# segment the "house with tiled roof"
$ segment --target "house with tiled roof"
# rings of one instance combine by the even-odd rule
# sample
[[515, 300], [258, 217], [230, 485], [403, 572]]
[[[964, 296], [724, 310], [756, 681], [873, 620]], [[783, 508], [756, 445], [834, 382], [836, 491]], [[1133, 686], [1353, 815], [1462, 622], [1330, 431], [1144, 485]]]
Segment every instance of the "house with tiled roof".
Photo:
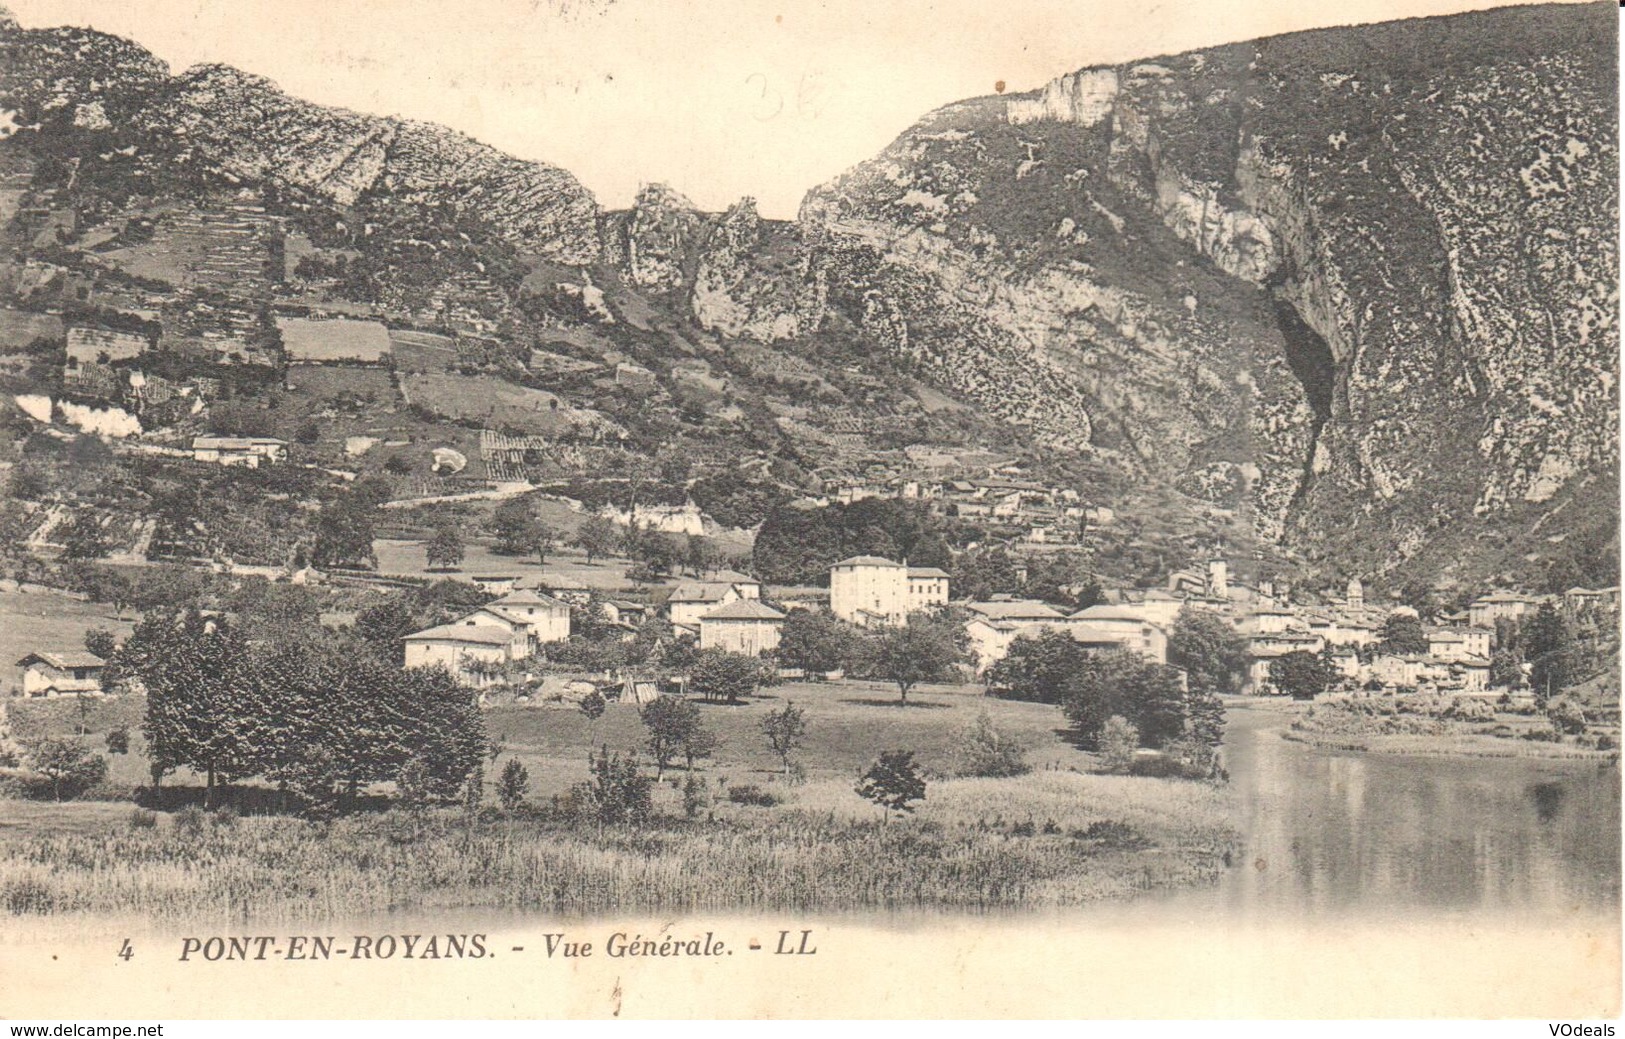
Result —
[[466, 684], [481, 688], [501, 680], [496, 671], [514, 661], [524, 658], [529, 652], [529, 638], [515, 628], [492, 622], [482, 616], [474, 616], [404, 636], [406, 668], [443, 666]]
[[100, 656], [84, 651], [48, 652], [38, 651], [29, 654], [17, 661], [16, 666], [22, 669], [22, 692], [25, 697], [48, 697], [65, 695], [96, 694], [103, 692], [102, 682], [106, 663]]
[[715, 649], [752, 656], [773, 650], [778, 646], [785, 614], [755, 599], [738, 599], [718, 607], [699, 618], [700, 649]]

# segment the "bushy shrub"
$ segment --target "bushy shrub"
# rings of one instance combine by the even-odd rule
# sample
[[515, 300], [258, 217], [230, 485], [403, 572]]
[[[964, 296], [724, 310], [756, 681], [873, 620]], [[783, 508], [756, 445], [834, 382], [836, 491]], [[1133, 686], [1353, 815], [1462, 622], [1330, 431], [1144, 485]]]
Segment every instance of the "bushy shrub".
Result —
[[157, 812], [137, 807], [131, 810], [128, 820], [129, 827], [133, 830], [146, 830], [155, 829], [157, 825]]
[[1557, 698], [1548, 705], [1547, 715], [1554, 729], [1559, 733], [1576, 735], [1585, 733], [1587, 723], [1583, 707], [1574, 700], [1567, 698]]
[[175, 814], [173, 818], [174, 827], [179, 834], [188, 837], [196, 837], [203, 833], [207, 820], [206, 813], [198, 805], [188, 805]]
[[1096, 845], [1105, 850], [1140, 850], [1150, 846], [1151, 842], [1129, 823], [1118, 820], [1102, 820], [1091, 823], [1087, 828], [1072, 831], [1070, 835], [1074, 839]]
[[229, 828], [235, 826], [239, 819], [240, 814], [234, 805], [226, 805], [219, 808], [209, 815], [213, 825], [218, 828]]
[[982, 710], [972, 723], [958, 733], [957, 774], [961, 776], [1002, 778], [1023, 775], [1032, 770], [1025, 758], [1027, 747], [1023, 741], [997, 727], [986, 710]]
[[683, 809], [687, 818], [694, 818], [711, 806], [711, 801], [707, 785], [698, 775], [690, 773], [682, 783]]
[[1121, 716], [1113, 715], [1103, 726], [1099, 742], [1102, 771], [1121, 774], [1129, 772], [1134, 762], [1135, 754], [1139, 747], [1139, 732], [1134, 725]]
[[1442, 713], [1442, 717], [1454, 720], [1479, 722], [1494, 720], [1496, 713], [1495, 707], [1488, 701], [1482, 699], [1462, 697], [1453, 699]]
[[727, 795], [729, 801], [734, 804], [764, 807], [772, 807], [779, 803], [778, 797], [773, 793], [754, 784], [742, 784], [729, 787]]

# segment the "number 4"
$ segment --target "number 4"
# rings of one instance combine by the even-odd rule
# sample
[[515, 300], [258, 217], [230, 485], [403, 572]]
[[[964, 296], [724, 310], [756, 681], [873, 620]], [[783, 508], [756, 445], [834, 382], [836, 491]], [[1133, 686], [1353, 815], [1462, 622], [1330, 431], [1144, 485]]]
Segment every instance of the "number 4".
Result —
[[129, 939], [124, 938], [121, 947], [116, 955], [127, 962], [133, 955], [133, 947]]

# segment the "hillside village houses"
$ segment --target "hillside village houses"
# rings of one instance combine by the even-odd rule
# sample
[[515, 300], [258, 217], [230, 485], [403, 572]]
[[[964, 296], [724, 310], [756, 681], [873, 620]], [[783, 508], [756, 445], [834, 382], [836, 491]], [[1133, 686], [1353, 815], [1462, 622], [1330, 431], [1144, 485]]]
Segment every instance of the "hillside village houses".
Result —
[[760, 597], [761, 584], [754, 579], [732, 571], [723, 571], [714, 575], [712, 580], [682, 582], [675, 587], [667, 600], [667, 616], [674, 627], [698, 632], [701, 618], [724, 605], [744, 599], [756, 600]]
[[699, 619], [700, 649], [715, 649], [754, 657], [777, 648], [785, 615], [755, 598], [734, 600], [707, 613]]

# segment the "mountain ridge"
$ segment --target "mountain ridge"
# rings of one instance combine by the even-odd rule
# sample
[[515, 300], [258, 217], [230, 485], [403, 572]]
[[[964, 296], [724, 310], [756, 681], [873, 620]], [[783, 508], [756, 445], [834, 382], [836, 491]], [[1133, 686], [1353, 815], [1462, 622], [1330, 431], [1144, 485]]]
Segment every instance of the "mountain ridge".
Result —
[[133, 43], [85, 30], [8, 30], [0, 36], [0, 105], [49, 131], [161, 142], [147, 174], [275, 185], [342, 210], [364, 205], [405, 232], [443, 212], [482, 223], [510, 250], [583, 271], [613, 272], [667, 313], [725, 341], [805, 351], [817, 336], [845, 338], [1022, 431], [1041, 450], [1081, 454], [1242, 516], [1262, 537], [1357, 573], [1412, 571], [1450, 581], [1493, 570], [1530, 573], [1554, 562], [1536, 534], [1556, 510], [1587, 517], [1575, 537], [1616, 560], [1618, 332], [1610, 302], [1617, 211], [1611, 11], [1589, 4], [1515, 8], [1302, 32], [1070, 72], [1031, 92], [966, 99], [929, 112], [879, 154], [808, 192], [795, 222], [761, 220], [750, 200], [707, 214], [668, 187], [649, 185], [626, 210], [606, 211], [567, 170], [513, 158], [447, 128], [307, 104], [248, 72], [207, 64], [174, 74]]

